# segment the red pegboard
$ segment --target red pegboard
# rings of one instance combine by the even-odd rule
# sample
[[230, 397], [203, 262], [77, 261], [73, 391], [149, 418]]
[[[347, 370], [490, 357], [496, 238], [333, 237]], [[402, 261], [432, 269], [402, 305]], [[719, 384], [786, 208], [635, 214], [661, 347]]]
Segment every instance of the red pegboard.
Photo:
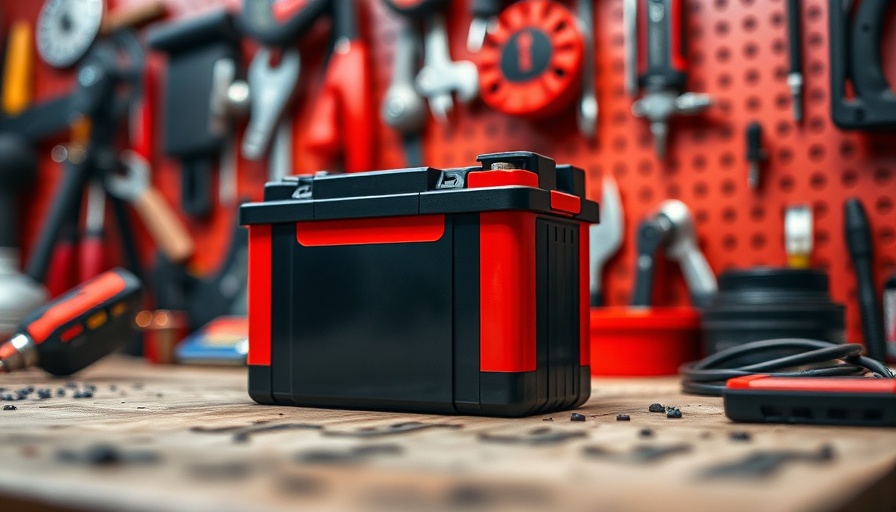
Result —
[[[787, 205], [809, 203], [815, 214], [815, 248], [812, 265], [829, 271], [834, 299], [848, 304], [849, 340], [861, 340], [855, 282], [842, 234], [842, 203], [847, 197], [858, 196], [866, 203], [875, 239], [875, 272], [879, 283], [896, 270], [896, 232], [892, 221], [896, 196], [896, 139], [892, 136], [842, 132], [830, 121], [826, 0], [803, 0], [802, 17], [805, 72], [805, 119], [800, 125], [792, 122], [787, 85], [787, 45], [785, 7], [783, 0], [689, 0], [686, 17], [688, 56], [691, 68], [688, 90], [712, 94], [716, 106], [698, 117], [673, 119], [667, 160], [656, 160], [647, 123], [630, 115], [631, 100], [623, 91], [622, 0], [599, 0], [595, 6], [596, 75], [600, 113], [597, 141], [588, 143], [577, 134], [573, 112], [536, 122], [504, 117], [479, 103], [457, 108], [450, 127], [430, 122], [424, 134], [425, 163], [437, 167], [469, 165], [479, 153], [517, 149], [533, 150], [588, 170], [590, 197], [599, 198], [600, 175], [611, 173], [619, 182], [625, 210], [626, 242], [606, 267], [605, 295], [610, 306], [627, 304], [634, 277], [633, 233], [638, 222], [666, 197], [684, 200], [694, 212], [702, 248], [714, 270], [755, 265], [784, 265], [783, 212]], [[320, 77], [327, 30], [324, 22], [301, 45], [303, 61], [303, 91], [296, 102], [296, 169], [309, 172], [332, 164], [315, 160], [302, 146], [302, 132]], [[378, 0], [358, 0], [370, 13], [367, 29], [375, 67], [373, 93], [379, 104], [389, 83], [397, 20]], [[207, 221], [189, 224], [200, 249], [195, 265], [213, 265], [226, 243], [234, 212], [221, 209]], [[747, 186], [744, 129], [754, 119], [762, 123], [770, 158], [764, 166], [763, 187], [756, 192]], [[44, 156], [40, 181], [25, 209], [25, 248], [30, 247], [60, 170]], [[658, 269], [656, 303], [666, 305], [687, 304], [687, 292], [678, 270], [669, 264]], [[404, 166], [399, 138], [377, 119], [377, 169]], [[453, 1], [449, 18], [452, 53], [455, 59], [475, 58], [464, 49], [469, 17], [465, 2]], [[172, 204], [178, 204], [179, 176], [176, 164], [163, 158], [156, 146], [154, 180]], [[37, 64], [37, 99], [64, 91], [72, 83], [72, 73], [61, 73]], [[266, 173], [263, 165], [240, 162], [240, 193], [258, 199]], [[0, 7], [5, 30], [14, 19], [35, 19], [40, 2], [4, 2]], [[227, 2], [220, 0], [166, 0], [173, 18]], [[895, 62], [896, 30], [885, 30], [884, 61]], [[153, 251], [144, 232], [140, 239], [147, 256]], [[137, 4], [142, 0], [120, 0], [113, 5]], [[892, 84], [896, 82], [896, 69], [886, 70]], [[896, 27], [890, 15], [887, 28]]]

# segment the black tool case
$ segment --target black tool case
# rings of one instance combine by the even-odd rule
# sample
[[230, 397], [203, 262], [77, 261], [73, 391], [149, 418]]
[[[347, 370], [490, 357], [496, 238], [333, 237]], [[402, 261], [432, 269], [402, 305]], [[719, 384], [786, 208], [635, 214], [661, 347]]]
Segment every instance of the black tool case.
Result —
[[249, 227], [249, 395], [261, 404], [500, 416], [522, 416], [578, 407], [590, 397], [588, 267], [588, 224], [598, 221], [598, 204], [585, 199], [585, 172], [527, 151], [480, 155], [478, 167], [441, 170], [427, 167], [353, 174], [291, 177], [266, 185], [264, 201], [241, 207], [241, 222]]

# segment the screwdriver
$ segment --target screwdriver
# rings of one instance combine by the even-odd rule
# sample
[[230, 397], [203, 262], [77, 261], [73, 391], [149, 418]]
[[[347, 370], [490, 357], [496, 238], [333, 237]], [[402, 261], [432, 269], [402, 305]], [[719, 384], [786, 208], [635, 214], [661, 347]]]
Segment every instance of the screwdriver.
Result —
[[799, 0], [787, 0], [788, 31], [789, 47], [789, 61], [790, 66], [789, 73], [787, 77], [787, 84], [791, 94], [792, 100], [792, 114], [794, 121], [800, 122], [803, 116], [802, 101], [803, 78], [802, 69], [801, 43], [800, 20], [800, 4]]
[[878, 300], [874, 285], [872, 265], [873, 259], [873, 246], [868, 219], [863, 203], [857, 198], [850, 198], [844, 204], [844, 235], [847, 247], [855, 270], [858, 289], [858, 300], [861, 316], [866, 352], [870, 357], [879, 361], [886, 361], [886, 342], [883, 330], [883, 324], [880, 304]]
[[762, 161], [767, 158], [767, 153], [762, 146], [762, 125], [753, 120], [746, 128], [746, 143], [747, 147], [746, 156], [749, 168], [748, 181], [749, 186], [754, 190], [760, 187], [760, 174]]
[[17, 328], [18, 333], [0, 347], [0, 373], [15, 371], [33, 366], [37, 366], [56, 376], [71, 375], [107, 355], [128, 342], [135, 327], [135, 319], [142, 302], [142, 286], [138, 278], [126, 270], [119, 268], [108, 271], [77, 287], [25, 317]]

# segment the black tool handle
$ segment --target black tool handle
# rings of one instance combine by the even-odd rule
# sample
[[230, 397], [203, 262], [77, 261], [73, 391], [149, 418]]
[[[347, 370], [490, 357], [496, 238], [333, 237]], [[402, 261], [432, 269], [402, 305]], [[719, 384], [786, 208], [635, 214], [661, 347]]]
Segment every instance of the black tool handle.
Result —
[[55, 192], [36, 242], [25, 272], [34, 280], [42, 283], [46, 278], [54, 248], [61, 228], [67, 220], [78, 215], [75, 208], [79, 203], [83, 188], [89, 178], [89, 169], [92, 164], [89, 159], [79, 164], [67, 164]]
[[646, 53], [646, 67], [640, 78], [641, 85], [646, 88], [683, 90], [686, 78], [685, 40], [683, 26], [683, 0], [643, 0], [642, 8], [638, 10], [646, 17], [643, 49]]
[[635, 281], [630, 306], [650, 306], [652, 302], [652, 296], [657, 252], [665, 243], [669, 226], [660, 222], [654, 217], [641, 222], [638, 227], [636, 243], [637, 253]]
[[19, 218], [17, 212], [17, 205], [22, 189], [37, 177], [37, 159], [32, 147], [23, 137], [12, 133], [0, 133], [0, 248], [8, 248], [19, 247]]
[[501, 12], [502, 4], [502, 0], [472, 0], [470, 7], [470, 13], [475, 17], [484, 17], [484, 18], [496, 16]]
[[852, 34], [850, 67], [853, 85], [857, 97], [868, 96], [879, 96], [892, 98], [893, 94], [882, 70], [881, 40], [883, 29], [883, 24], [889, 4], [889, 0], [863, 0], [859, 5], [850, 33]]
[[865, 346], [869, 356], [880, 361], [886, 361], [886, 340], [884, 334], [881, 307], [874, 285], [872, 266], [873, 254], [873, 244], [870, 231], [870, 227], [865, 209], [860, 200], [856, 198], [850, 198], [844, 205], [844, 233], [847, 245], [855, 270], [858, 288], [858, 301], [861, 315]]
[[763, 156], [761, 147], [762, 131], [762, 125], [754, 121], [749, 124], [746, 130], [747, 148], [746, 159], [751, 162], [756, 162], [762, 159]]
[[790, 73], [802, 73], [801, 29], [800, 28], [801, 17], [800, 0], [787, 0], [787, 24], [789, 44], [789, 53]]
[[182, 162], [182, 171], [181, 208], [186, 214], [196, 217], [202, 217], [211, 213], [213, 207], [212, 192], [212, 174], [214, 166], [214, 159], [210, 157], [199, 157], [197, 158], [184, 158]]

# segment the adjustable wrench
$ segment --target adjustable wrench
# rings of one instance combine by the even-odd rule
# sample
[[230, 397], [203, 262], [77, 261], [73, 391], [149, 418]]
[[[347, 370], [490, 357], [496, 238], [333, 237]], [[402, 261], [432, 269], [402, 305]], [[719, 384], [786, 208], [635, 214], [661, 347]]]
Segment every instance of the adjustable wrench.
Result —
[[420, 43], [415, 32], [408, 24], [404, 24], [398, 35], [393, 62], [393, 75], [382, 105], [381, 116], [384, 122], [402, 136], [405, 156], [407, 166], [414, 167], [422, 165], [422, 152], [420, 134], [426, 123], [426, 107], [423, 99], [417, 92], [414, 85], [414, 78], [417, 61], [420, 51]]
[[447, 124], [449, 112], [453, 109], [452, 93], [456, 93], [459, 101], [463, 103], [470, 102], [477, 97], [479, 90], [478, 70], [475, 64], [469, 61], [452, 61], [450, 54], [444, 15], [440, 12], [434, 12], [424, 19], [424, 65], [416, 77], [417, 91], [428, 100], [430, 110], [437, 121]]
[[271, 66], [271, 49], [260, 47], [251, 61], [248, 72], [248, 81], [250, 93], [250, 116], [242, 146], [242, 154], [246, 159], [256, 161], [263, 158], [277, 130], [286, 107], [298, 81], [300, 69], [300, 58], [297, 50], [291, 48], [283, 49], [278, 67]]
[[105, 187], [109, 194], [130, 203], [135, 209], [154, 240], [171, 261], [182, 262], [189, 258], [194, 250], [194, 243], [181, 220], [177, 216], [173, 209], [150, 183], [150, 171], [148, 162], [136, 152], [127, 150], [121, 153], [121, 164], [124, 174], [110, 173], [105, 177]]

